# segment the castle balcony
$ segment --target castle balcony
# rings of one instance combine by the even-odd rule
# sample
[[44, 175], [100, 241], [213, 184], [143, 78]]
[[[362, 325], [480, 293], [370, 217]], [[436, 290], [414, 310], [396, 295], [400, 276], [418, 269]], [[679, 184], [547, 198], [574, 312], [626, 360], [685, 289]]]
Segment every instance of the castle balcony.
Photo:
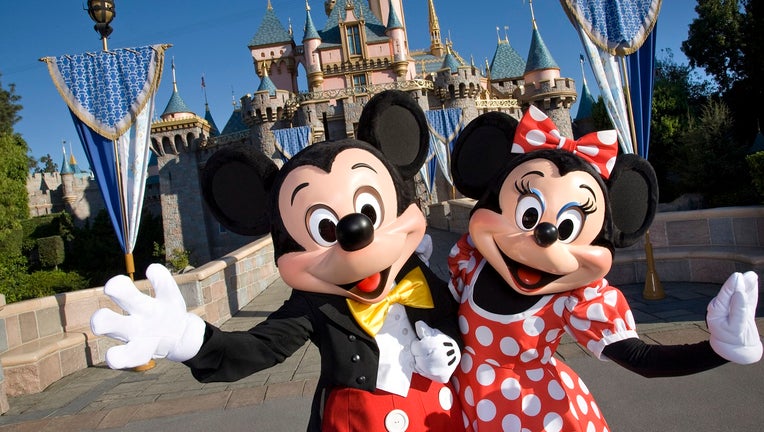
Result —
[[381, 92], [385, 90], [399, 90], [404, 91], [427, 90], [434, 90], [434, 85], [432, 81], [420, 79], [414, 80], [398, 81], [380, 84], [373, 84], [348, 88], [320, 91], [301, 92], [295, 95], [290, 102], [297, 106], [304, 102], [311, 102], [353, 98], [361, 96], [370, 96]]
[[356, 73], [362, 71], [389, 70], [394, 62], [392, 57], [379, 57], [375, 58], [361, 58], [334, 63], [325, 63], [322, 70], [325, 76], [331, 76], [344, 75], [350, 73]]

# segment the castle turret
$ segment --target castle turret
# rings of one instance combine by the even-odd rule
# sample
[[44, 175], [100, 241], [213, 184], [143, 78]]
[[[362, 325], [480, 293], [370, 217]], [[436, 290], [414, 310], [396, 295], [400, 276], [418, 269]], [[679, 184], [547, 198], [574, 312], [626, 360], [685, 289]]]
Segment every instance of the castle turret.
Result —
[[63, 198], [67, 212], [71, 214], [73, 205], [77, 197], [74, 184], [74, 172], [66, 156], [66, 152], [65, 148], [62, 148], [63, 154], [63, 158], [60, 173], [62, 185]]
[[264, 72], [259, 87], [253, 95], [248, 94], [241, 98], [241, 110], [240, 117], [245, 126], [249, 129], [251, 142], [258, 147], [261, 152], [270, 157], [278, 164], [283, 163], [275, 144], [275, 138], [271, 130], [291, 127], [291, 119], [294, 113], [289, 104], [291, 93], [285, 90], [278, 89], [266, 72]]
[[399, 78], [404, 78], [409, 70], [409, 58], [405, 32], [404, 27], [397, 14], [391, 0], [389, 6], [389, 15], [387, 21], [386, 34], [390, 39], [392, 45], [393, 59], [393, 69]]
[[518, 89], [518, 98], [525, 105], [533, 104], [544, 112], [555, 124], [562, 136], [573, 137], [570, 110], [571, 105], [575, 102], [577, 95], [574, 79], [568, 78], [561, 78], [559, 67], [552, 57], [541, 36], [537, 26], [531, 0], [531, 8], [533, 27], [532, 38], [524, 75], [524, 86]]
[[442, 42], [438, 18], [435, 11], [433, 0], [428, 0], [428, 14], [429, 22], [430, 44], [430, 53], [434, 56], [438, 57], [442, 56], [445, 50]]
[[449, 41], [446, 46], [446, 52], [441, 69], [436, 74], [434, 81], [436, 92], [444, 108], [462, 108], [467, 121], [478, 116], [475, 101], [481, 90], [480, 82], [482, 75], [479, 69], [473, 65], [464, 65], [452, 51], [452, 45]]
[[248, 44], [256, 72], [261, 78], [265, 70], [278, 88], [297, 92], [297, 73], [295, 55], [296, 47], [291, 30], [287, 30], [278, 19], [269, 0], [268, 0], [266, 12], [258, 29]]
[[508, 37], [503, 38], [499, 38], [495, 52], [489, 66], [490, 76], [490, 89], [492, 97], [505, 98], [512, 98], [515, 91], [523, 82], [523, 75], [525, 74], [526, 62], [512, 46]]
[[313, 22], [310, 11], [310, 7], [306, 0], [306, 18], [303, 41], [304, 61], [307, 72], [308, 88], [312, 91], [320, 89], [323, 83], [324, 77], [321, 67], [321, 62], [320, 55], [316, 50], [321, 43], [321, 38]]
[[594, 98], [589, 90], [583, 68], [583, 57], [581, 60], [583, 86], [579, 97], [579, 101], [577, 113], [575, 117], [573, 125], [574, 137], [577, 138], [590, 132], [594, 132], [596, 129], [592, 115], [595, 102]]

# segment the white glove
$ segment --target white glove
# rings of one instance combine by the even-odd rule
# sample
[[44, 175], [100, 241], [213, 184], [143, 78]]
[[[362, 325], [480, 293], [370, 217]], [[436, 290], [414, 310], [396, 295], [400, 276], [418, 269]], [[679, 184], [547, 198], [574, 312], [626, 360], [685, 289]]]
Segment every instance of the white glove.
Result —
[[91, 318], [91, 328], [96, 335], [104, 335], [127, 343], [110, 348], [106, 354], [106, 363], [113, 369], [131, 368], [145, 364], [152, 358], [166, 358], [178, 362], [188, 360], [197, 354], [203, 342], [205, 331], [205, 322], [193, 313], [189, 313], [177, 285], [169, 271], [163, 265], [153, 264], [148, 267], [146, 274], [156, 293], [155, 298], [142, 294], [127, 276], [122, 275], [111, 278], [104, 287], [104, 293], [130, 315], [121, 315], [109, 309], [101, 309], [95, 312]]
[[751, 271], [744, 273], [733, 273], [723, 285], [718, 295], [708, 305], [707, 323], [711, 334], [710, 343], [715, 352], [729, 361], [740, 364], [748, 364], [756, 362], [762, 358], [762, 344], [755, 321], [755, 316], [758, 294], [758, 275]]
[[459, 347], [454, 339], [438, 330], [430, 327], [422, 321], [417, 321], [415, 324], [417, 334], [420, 339], [412, 342], [411, 351], [415, 359], [415, 370], [421, 375], [434, 381], [442, 383], [447, 383], [459, 363], [460, 356]]
[[433, 245], [431, 236], [428, 234], [424, 234], [424, 236], [415, 250], [415, 252], [425, 265], [429, 266], [429, 260], [433, 252]]

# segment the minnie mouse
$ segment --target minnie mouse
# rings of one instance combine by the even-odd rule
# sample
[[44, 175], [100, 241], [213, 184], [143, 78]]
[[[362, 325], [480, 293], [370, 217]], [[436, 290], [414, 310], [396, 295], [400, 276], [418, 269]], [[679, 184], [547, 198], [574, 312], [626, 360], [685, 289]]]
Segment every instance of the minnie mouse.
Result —
[[152, 357], [184, 362], [199, 381], [233, 381], [282, 362], [309, 340], [318, 346], [321, 357], [321, 371], [313, 401], [309, 430], [462, 430], [462, 410], [447, 381], [459, 363], [460, 340], [456, 317], [457, 306], [445, 282], [437, 278], [415, 253], [425, 234], [425, 218], [408, 193], [403, 180], [417, 173], [427, 156], [428, 130], [423, 111], [405, 92], [387, 91], [372, 98], [364, 108], [358, 126], [358, 138], [313, 144], [295, 155], [279, 170], [265, 155], [242, 148], [217, 151], [206, 164], [202, 182], [205, 200], [215, 217], [230, 230], [245, 235], [261, 235], [270, 230], [280, 275], [293, 290], [289, 299], [263, 322], [246, 332], [224, 332], [187, 311], [174, 279], [164, 267], [152, 264], [146, 273], [156, 292], [156, 299], [140, 294], [125, 275], [110, 279], [103, 290], [131, 315], [127, 317], [103, 308], [92, 316], [92, 331], [128, 342], [107, 351], [106, 361], [114, 369], [144, 364]]
[[565, 331], [600, 359], [608, 359], [645, 377], [676, 376], [704, 371], [730, 361], [742, 364], [758, 362], [763, 352], [754, 317], [759, 287], [756, 273], [733, 274], [709, 306], [707, 319], [711, 340], [691, 345], [662, 346], [646, 344], [638, 338], [633, 315], [622, 293], [604, 279], [612, 264], [614, 249], [635, 243], [651, 225], [658, 201], [657, 181], [651, 166], [641, 157], [626, 154], [618, 156], [615, 131], [594, 133], [575, 141], [561, 137], [550, 118], [531, 105], [520, 122], [502, 113], [487, 113], [467, 125], [455, 145], [451, 168], [457, 188], [467, 197], [478, 199], [470, 218], [468, 232], [455, 244], [449, 259], [452, 292], [460, 300], [459, 325], [466, 348], [454, 378], [468, 422], [467, 430], [496, 431], [597, 431], [610, 430], [588, 389], [574, 371], [553, 355]]

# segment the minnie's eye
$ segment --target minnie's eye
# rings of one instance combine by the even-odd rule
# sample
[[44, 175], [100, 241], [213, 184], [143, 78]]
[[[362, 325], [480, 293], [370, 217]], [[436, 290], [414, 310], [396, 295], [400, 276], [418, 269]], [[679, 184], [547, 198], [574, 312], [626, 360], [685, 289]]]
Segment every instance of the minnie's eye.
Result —
[[321, 246], [325, 247], [329, 247], [336, 243], [336, 228], [338, 221], [338, 219], [336, 215], [328, 209], [324, 207], [317, 207], [309, 213], [307, 220], [308, 229], [309, 233], [315, 242]]
[[529, 231], [535, 228], [539, 222], [543, 211], [542, 205], [539, 199], [534, 195], [529, 195], [521, 198], [518, 202], [516, 209], [516, 223], [519, 228], [525, 231]]
[[564, 211], [558, 218], [557, 227], [559, 241], [563, 243], [571, 243], [577, 238], [581, 231], [585, 220], [585, 216], [577, 206]]
[[360, 192], [355, 199], [355, 211], [368, 217], [372, 223], [375, 230], [381, 225], [382, 219], [382, 206], [378, 197], [374, 193], [368, 192]]

